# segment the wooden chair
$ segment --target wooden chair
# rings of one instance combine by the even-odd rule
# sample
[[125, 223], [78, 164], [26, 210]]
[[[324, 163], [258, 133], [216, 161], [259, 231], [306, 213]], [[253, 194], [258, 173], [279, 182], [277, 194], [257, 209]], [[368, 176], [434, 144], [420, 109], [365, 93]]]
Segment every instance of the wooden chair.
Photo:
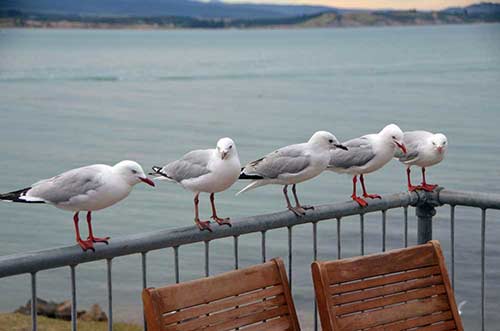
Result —
[[424, 330], [428, 331], [449, 330], [463, 331], [463, 326], [458, 313], [453, 291], [451, 287], [439, 241], [431, 241], [426, 244], [367, 256], [324, 262], [315, 262], [311, 265], [317, 302], [323, 330], [371, 330]]
[[166, 331], [215, 330], [220, 331], [241, 328], [246, 331], [269, 330], [291, 330], [296, 331], [300, 329], [286, 274], [285, 268], [282, 260], [278, 258], [263, 264], [229, 272], [219, 275], [159, 288], [148, 288], [144, 290], [142, 295], [147, 323], [148, 331]]

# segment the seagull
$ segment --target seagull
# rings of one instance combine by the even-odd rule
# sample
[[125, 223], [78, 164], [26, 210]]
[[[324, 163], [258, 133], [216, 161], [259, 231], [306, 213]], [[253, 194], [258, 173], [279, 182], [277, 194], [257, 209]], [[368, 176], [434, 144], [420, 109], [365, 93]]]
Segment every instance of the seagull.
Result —
[[[395, 152], [395, 157], [401, 162], [407, 166], [407, 183], [409, 192], [417, 190], [433, 191], [437, 186], [426, 182], [425, 174], [426, 168], [439, 163], [444, 159], [444, 156], [447, 149], [447, 139], [445, 135], [441, 133], [434, 134], [426, 131], [410, 131], [404, 133], [404, 137], [403, 141], [407, 149], [407, 153], [403, 154], [398, 151]], [[412, 165], [421, 167], [423, 180], [421, 185], [415, 186], [411, 185], [410, 169]]]
[[194, 221], [200, 230], [207, 230], [211, 232], [210, 221], [200, 221], [198, 208], [199, 198], [199, 194], [202, 192], [210, 193], [210, 198], [212, 210], [212, 214], [211, 218], [220, 225], [226, 225], [231, 226], [229, 218], [220, 218], [217, 214], [215, 204], [215, 193], [224, 191], [233, 185], [238, 178], [240, 172], [241, 166], [235, 143], [232, 139], [226, 137], [219, 140], [215, 149], [195, 150], [184, 155], [181, 159], [171, 162], [163, 167], [153, 166], [151, 175], [157, 175], [154, 179], [171, 181], [180, 184], [182, 187], [195, 193], [194, 199], [195, 215]]
[[327, 169], [339, 173], [345, 173], [353, 175], [353, 191], [351, 198], [355, 201], [363, 208], [369, 204], [362, 198], [356, 195], [356, 190], [357, 176], [359, 175], [363, 191], [363, 198], [381, 198], [380, 195], [367, 193], [364, 181], [364, 174], [373, 172], [381, 168], [394, 157], [395, 149], [398, 148], [404, 153], [406, 153], [406, 148], [403, 142], [403, 133], [397, 125], [393, 124], [389, 124], [382, 129], [379, 133], [374, 134], [370, 134], [344, 142], [343, 144], [349, 150], [335, 150], [331, 152], [331, 160]]
[[[46, 203], [51, 204], [58, 208], [74, 212], [73, 218], [76, 235], [76, 241], [84, 251], [90, 249], [94, 251], [93, 243], [102, 242], [108, 244], [109, 237], [101, 238], [93, 236], [91, 211], [103, 209], [115, 204], [128, 196], [135, 184], [142, 182], [154, 186], [153, 182], [146, 176], [141, 166], [134, 161], [124, 160], [113, 166], [101, 164], [96, 164], [70, 170], [51, 178], [39, 181], [26, 188], [0, 195], [0, 200], [23, 203]], [[81, 239], [79, 229], [79, 211], [87, 211], [88, 235], [87, 241]]]
[[[284, 185], [283, 190], [287, 205], [287, 208], [298, 216], [305, 215], [305, 209], [313, 209], [313, 206], [301, 206], [296, 193], [296, 184], [308, 180], [317, 176], [323, 172], [328, 165], [330, 158], [330, 150], [338, 148], [347, 150], [347, 148], [340, 144], [336, 137], [331, 133], [324, 131], [318, 131], [305, 143], [290, 145], [279, 149], [265, 156], [246, 165], [241, 172], [240, 179], [250, 179], [253, 181], [240, 191], [237, 195], [260, 186], [271, 184], [275, 184]], [[289, 185], [292, 185], [292, 192], [295, 200], [296, 206], [292, 206], [288, 197], [287, 189]]]

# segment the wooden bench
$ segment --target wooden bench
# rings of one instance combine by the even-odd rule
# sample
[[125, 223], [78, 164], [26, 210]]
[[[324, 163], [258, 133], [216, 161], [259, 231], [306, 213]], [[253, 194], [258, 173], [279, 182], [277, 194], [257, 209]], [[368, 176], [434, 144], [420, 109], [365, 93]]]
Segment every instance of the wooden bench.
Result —
[[286, 274], [285, 268], [282, 260], [278, 258], [263, 264], [229, 272], [219, 275], [159, 288], [146, 288], [142, 294], [148, 331], [168, 331], [215, 330], [219, 331], [232, 330], [243, 327], [245, 331], [270, 330], [291, 330], [296, 331], [300, 329]]
[[447, 330], [464, 330], [458, 313], [453, 291], [451, 287], [439, 241], [430, 241], [429, 243], [409, 248], [395, 250], [384, 253], [326, 262], [315, 262], [311, 265], [316, 296], [323, 331], [366, 330], [400, 330], [413, 329], [430, 331]]

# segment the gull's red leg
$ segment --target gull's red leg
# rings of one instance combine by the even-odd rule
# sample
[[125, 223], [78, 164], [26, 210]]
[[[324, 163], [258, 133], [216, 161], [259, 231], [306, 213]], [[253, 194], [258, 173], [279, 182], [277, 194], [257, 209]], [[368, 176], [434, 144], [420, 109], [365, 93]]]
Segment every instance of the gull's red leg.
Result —
[[422, 167], [422, 179], [423, 179], [422, 183], [421, 188], [426, 191], [433, 191], [438, 185], [431, 184], [427, 184], [425, 176], [425, 167]]
[[374, 198], [381, 199], [381, 196], [377, 194], [369, 194], [367, 193], [364, 181], [364, 177], [362, 173], [360, 176], [360, 180], [362, 185], [363, 193], [363, 197], [367, 198], [376, 199]]
[[91, 222], [91, 211], [89, 211], [87, 212], [87, 216], [88, 232], [89, 234], [87, 240], [89, 240], [93, 242], [93, 243], [102, 242], [106, 244], [108, 244], [108, 239], [109, 241], [110, 237], [106, 237], [102, 238], [98, 237], [94, 237]]
[[411, 184], [411, 177], [410, 172], [411, 174], [410, 167], [407, 167], [407, 177], [408, 187], [408, 191], [412, 192], [422, 188], [421, 186], [415, 186]]
[[290, 202], [287, 192], [287, 189], [288, 185], [284, 185], [283, 189], [283, 193], [285, 197], [287, 205], [287, 209], [288, 209], [293, 212], [296, 216], [303, 216], [305, 213], [304, 209], [300, 208], [300, 209], [293, 207]]
[[314, 209], [314, 206], [306, 205], [301, 205], [298, 199], [298, 197], [296, 191], [296, 184], [293, 184], [292, 187], [292, 191], [296, 204], [295, 208], [300, 212], [303, 214], [305, 214], [305, 210], [312, 209]]
[[199, 193], [197, 193], [194, 198], [195, 212], [195, 220], [194, 218], [195, 223], [197, 226], [201, 231], [206, 230], [208, 230], [209, 232], [213, 232], [212, 231], [210, 227], [210, 222], [208, 221], [201, 221], [199, 218], [199, 212], [198, 208], [199, 200]]
[[219, 218], [217, 215], [215, 204], [215, 198], [214, 193], [211, 193], [210, 195], [210, 199], [212, 211], [212, 216], [211, 218], [216, 221], [219, 225], [227, 225], [231, 227], [232, 225], [229, 218]]
[[86, 251], [88, 249], [95, 251], [95, 250], [91, 241], [89, 240], [82, 240], [80, 235], [78, 221], [79, 223], [79, 218], [78, 216], [79, 212], [75, 212], [73, 219], [75, 228], [76, 236], [76, 241], [82, 249], [84, 251]]
[[357, 196], [356, 191], [357, 181], [357, 177], [355, 174], [353, 177], [353, 192], [351, 196], [351, 198], [355, 201], [362, 207], [366, 207], [368, 204], [365, 200], [360, 197]]

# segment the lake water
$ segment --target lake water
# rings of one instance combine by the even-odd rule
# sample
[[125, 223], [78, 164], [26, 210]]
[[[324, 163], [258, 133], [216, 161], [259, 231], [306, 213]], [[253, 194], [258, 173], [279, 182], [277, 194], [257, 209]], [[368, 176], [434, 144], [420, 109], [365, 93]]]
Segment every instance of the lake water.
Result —
[[[219, 137], [230, 136], [236, 141], [242, 162], [249, 162], [280, 146], [306, 141], [315, 130], [330, 130], [342, 140], [377, 131], [392, 121], [406, 130], [421, 129], [446, 133], [450, 146], [446, 161], [428, 171], [429, 180], [451, 189], [491, 192], [500, 192], [500, 24], [489, 25], [301, 30], [145, 31], [0, 30], [0, 192], [17, 189], [71, 168], [94, 163], [113, 164], [124, 159], [135, 159], [146, 168], [178, 158], [190, 149], [213, 147]], [[94, 215], [96, 235], [119, 236], [193, 224], [192, 193], [164, 182], [155, 189], [139, 184], [123, 203]], [[0, 209], [0, 255], [75, 244], [71, 214], [45, 205], [1, 204]], [[480, 302], [480, 209], [456, 208], [456, 301], [468, 300], [463, 317], [468, 330], [478, 330]], [[140, 321], [141, 307], [139, 293], [141, 285], [140, 256], [129, 256], [113, 261], [113, 281], [115, 319]], [[308, 225], [294, 227], [294, 294], [304, 330], [311, 327], [313, 295], [309, 267], [312, 256], [312, 226]], [[267, 186], [238, 197], [233, 196], [245, 183], [238, 183], [217, 198], [220, 215], [235, 217], [280, 211], [285, 207], [280, 186]], [[488, 211], [486, 255], [487, 330], [500, 326], [500, 235], [499, 212]], [[297, 187], [303, 203], [321, 204], [347, 200], [352, 184], [348, 176], [329, 173]], [[105, 265], [104, 261], [77, 266], [78, 306], [85, 309], [95, 301], [106, 307]], [[386, 194], [405, 190], [405, 168], [393, 161], [383, 169], [366, 177], [369, 191]], [[69, 300], [69, 268], [39, 272], [39, 297], [56, 300]], [[12, 310], [30, 298], [29, 276], [0, 279], [0, 311]], [[174, 281], [172, 249], [149, 253], [148, 285], [157, 286]], [[180, 248], [181, 281], [203, 276], [203, 243]], [[232, 269], [232, 239], [215, 241], [211, 245], [211, 274]], [[336, 222], [325, 221], [319, 224], [319, 259], [336, 259]], [[359, 255], [359, 221], [355, 216], [342, 224], [342, 256]], [[260, 263], [260, 233], [240, 237], [241, 267]], [[366, 217], [366, 252], [381, 251], [381, 214]], [[388, 249], [403, 246], [402, 210], [388, 211]], [[439, 209], [433, 231], [449, 258], [449, 206]], [[267, 256], [287, 256], [287, 229], [268, 232]], [[414, 211], [410, 210], [410, 243], [416, 243]], [[202, 215], [209, 216], [208, 196], [201, 195]]]

